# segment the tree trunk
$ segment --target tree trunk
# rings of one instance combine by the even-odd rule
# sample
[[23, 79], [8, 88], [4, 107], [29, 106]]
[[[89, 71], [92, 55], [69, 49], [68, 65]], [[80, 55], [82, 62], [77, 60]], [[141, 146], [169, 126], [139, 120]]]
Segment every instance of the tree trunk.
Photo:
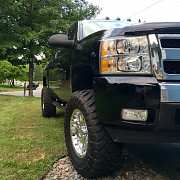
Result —
[[33, 62], [30, 61], [29, 64], [29, 96], [32, 97], [33, 95], [33, 71], [34, 67]]
[[[32, 97], [33, 95], [33, 71], [34, 67], [32, 59], [33, 58], [35, 57], [31, 54], [30, 53], [29, 60], [29, 96]], [[34, 4], [33, 0], [31, 0], [30, 3], [29, 19], [30, 19], [29, 23], [31, 31], [33, 31], [33, 18], [32, 13], [33, 15], [33, 8]], [[31, 51], [33, 44], [33, 40], [30, 40], [30, 44], [29, 49], [31, 53], [33, 51]]]
[[69, 68], [67, 69], [66, 70], [66, 75], [65, 79], [68, 80], [70, 79], [70, 68]]

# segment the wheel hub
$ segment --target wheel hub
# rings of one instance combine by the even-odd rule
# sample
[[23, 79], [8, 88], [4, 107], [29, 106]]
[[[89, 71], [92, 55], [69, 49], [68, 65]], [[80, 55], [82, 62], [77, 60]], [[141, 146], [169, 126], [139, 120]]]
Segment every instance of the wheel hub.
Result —
[[79, 158], [83, 158], [86, 154], [87, 153], [88, 139], [88, 131], [85, 119], [82, 113], [79, 109], [75, 109], [73, 112], [71, 117], [70, 128], [71, 137], [73, 148], [76, 154]]

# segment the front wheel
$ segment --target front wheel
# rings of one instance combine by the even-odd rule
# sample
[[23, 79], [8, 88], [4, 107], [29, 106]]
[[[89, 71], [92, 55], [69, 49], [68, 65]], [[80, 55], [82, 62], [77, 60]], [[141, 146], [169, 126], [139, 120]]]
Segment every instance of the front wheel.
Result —
[[98, 121], [96, 113], [95, 103], [93, 94], [93, 90], [86, 90], [82, 91], [78, 91], [72, 94], [69, 101], [67, 105], [65, 116], [65, 134], [66, 144], [68, 151], [68, 153], [75, 167], [80, 174], [85, 177], [89, 178], [93, 178], [111, 173], [118, 168], [121, 161], [122, 144], [118, 144], [113, 142], [111, 138], [107, 133], [105, 129], [102, 124]]

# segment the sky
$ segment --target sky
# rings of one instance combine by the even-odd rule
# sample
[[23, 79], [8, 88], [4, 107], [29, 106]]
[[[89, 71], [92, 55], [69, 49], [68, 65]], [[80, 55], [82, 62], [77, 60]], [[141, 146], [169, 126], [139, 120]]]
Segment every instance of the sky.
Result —
[[142, 22], [180, 22], [180, 0], [86, 0], [89, 2], [93, 4], [94, 5], [99, 5], [101, 9], [102, 7], [101, 13], [95, 18], [98, 19], [102, 19], [106, 17], [108, 17], [111, 19], [115, 19], [119, 16], [121, 20], [126, 20], [129, 16], [133, 22], [138, 22], [139, 18]]

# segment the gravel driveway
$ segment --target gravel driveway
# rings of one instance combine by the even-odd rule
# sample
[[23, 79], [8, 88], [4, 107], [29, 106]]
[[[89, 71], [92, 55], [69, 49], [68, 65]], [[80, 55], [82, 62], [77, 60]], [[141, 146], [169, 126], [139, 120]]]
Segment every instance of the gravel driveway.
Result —
[[[120, 168], [119, 166], [119, 171], [114, 173], [110, 176], [106, 177], [97, 178], [97, 180], [169, 180], [168, 178], [160, 174], [158, 174], [154, 171], [148, 166], [142, 162], [142, 161], [131, 154], [125, 152], [123, 153], [122, 164]], [[55, 163], [53, 164], [53, 168], [47, 173], [48, 174], [41, 179], [46, 180], [61, 180], [59, 179], [66, 180], [89, 180], [86, 178], [81, 177], [74, 168], [68, 156], [67, 156], [60, 159]]]

